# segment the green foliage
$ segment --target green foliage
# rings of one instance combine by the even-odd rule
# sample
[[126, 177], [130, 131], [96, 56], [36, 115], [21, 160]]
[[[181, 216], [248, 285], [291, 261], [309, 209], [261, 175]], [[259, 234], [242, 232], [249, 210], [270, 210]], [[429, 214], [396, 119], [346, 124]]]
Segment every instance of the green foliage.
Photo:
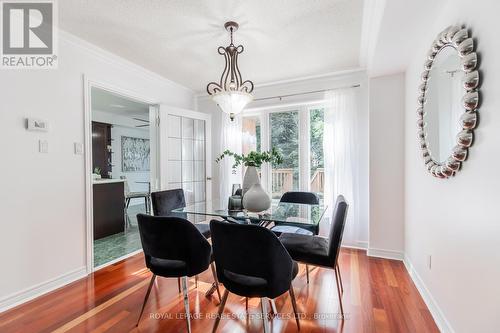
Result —
[[[284, 157], [283, 162], [276, 166], [279, 169], [293, 169], [293, 190], [297, 190], [299, 183], [299, 115], [298, 111], [291, 111], [287, 112], [274, 112], [270, 114], [270, 142], [271, 146], [279, 151]], [[274, 191], [278, 189], [273, 189]]]
[[224, 157], [229, 156], [234, 158], [235, 163], [233, 165], [233, 169], [240, 165], [260, 167], [264, 162], [270, 163], [274, 166], [283, 162], [283, 156], [274, 148], [270, 151], [260, 152], [252, 151], [247, 155], [242, 154], [242, 155], [234, 153], [229, 150], [225, 150], [216, 160], [218, 164]]
[[311, 163], [310, 167], [311, 168], [311, 177], [318, 168], [324, 168], [323, 138], [324, 128], [324, 109], [320, 108], [321, 109], [312, 109], [310, 112], [310, 151]]

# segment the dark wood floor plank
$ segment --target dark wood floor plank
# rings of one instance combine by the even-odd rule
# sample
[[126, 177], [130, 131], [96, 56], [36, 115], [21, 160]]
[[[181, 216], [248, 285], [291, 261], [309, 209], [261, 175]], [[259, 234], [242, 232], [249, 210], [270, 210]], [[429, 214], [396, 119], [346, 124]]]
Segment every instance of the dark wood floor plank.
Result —
[[[182, 295], [178, 292], [176, 279], [157, 279], [139, 326], [135, 326], [151, 274], [144, 266], [144, 257], [140, 254], [100, 270], [85, 278], [8, 311], [0, 314], [0, 329], [1, 333], [20, 332], [93, 332], [97, 333], [118, 332], [144, 333], [149, 332], [185, 332], [186, 328]], [[298, 276], [293, 282], [299, 312], [301, 316], [301, 333], [378, 332], [439, 332], [430, 313], [401, 262], [390, 260], [367, 257], [363, 250], [342, 249], [339, 262], [344, 288], [342, 299], [347, 320], [338, 320], [339, 307], [334, 270], [310, 267], [310, 284], [306, 283], [305, 266], [301, 264]], [[214, 280], [209, 270], [199, 276], [198, 289], [194, 284], [194, 278], [189, 283], [189, 293], [193, 332], [206, 332], [211, 330], [219, 302], [218, 297], [206, 298], [204, 294]], [[218, 333], [262, 332], [262, 321], [260, 317], [260, 304], [258, 299], [250, 299], [248, 314], [245, 308], [244, 298], [230, 294], [226, 306], [225, 315], [233, 318], [221, 320]], [[275, 300], [279, 315], [271, 321], [272, 333], [297, 332], [289, 295], [285, 294]]]

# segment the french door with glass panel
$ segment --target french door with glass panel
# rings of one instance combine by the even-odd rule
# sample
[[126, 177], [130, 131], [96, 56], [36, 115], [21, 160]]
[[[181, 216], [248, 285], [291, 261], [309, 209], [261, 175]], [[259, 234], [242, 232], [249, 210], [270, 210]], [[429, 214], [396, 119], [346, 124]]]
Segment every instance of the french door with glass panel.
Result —
[[[186, 204], [202, 204], [211, 199], [211, 164], [210, 147], [211, 141], [210, 134], [211, 130], [210, 115], [194, 111], [168, 107], [160, 107], [160, 118], [161, 164], [160, 169], [162, 189], [170, 189], [183, 188]], [[190, 220], [195, 222], [206, 219], [202, 216], [189, 216]]]
[[284, 109], [262, 110], [244, 115], [242, 123], [243, 133], [242, 137], [243, 145], [243, 153], [247, 153], [252, 150], [269, 150], [273, 148], [277, 149], [283, 156], [283, 161], [280, 165], [272, 166], [264, 164], [261, 169], [262, 182], [273, 199], [279, 199], [286, 191], [311, 191], [317, 193], [321, 198], [324, 192], [323, 145], [324, 109], [322, 105], [316, 104]]

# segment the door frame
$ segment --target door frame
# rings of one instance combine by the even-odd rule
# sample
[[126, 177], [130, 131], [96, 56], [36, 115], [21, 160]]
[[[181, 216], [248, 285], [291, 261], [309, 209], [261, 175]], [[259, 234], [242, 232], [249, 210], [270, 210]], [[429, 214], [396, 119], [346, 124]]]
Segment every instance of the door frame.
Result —
[[[159, 103], [153, 98], [124, 88], [112, 82], [93, 79], [87, 75], [83, 75], [84, 97], [84, 153], [85, 191], [85, 222], [86, 238], [85, 236], [86, 268], [87, 274], [116, 262], [115, 260], [94, 268], [93, 251], [94, 253], [93, 242], [93, 195], [92, 172], [92, 111], [91, 106], [92, 99], [91, 92], [92, 88], [97, 88], [126, 97], [151, 106], [156, 106], [155, 110], [154, 119], [158, 119], [159, 113]], [[159, 156], [158, 142], [153, 143], [151, 139], [158, 140], [158, 134], [156, 129], [150, 132], [150, 147], [154, 147], [153, 160], [151, 165], [158, 164]], [[150, 173], [150, 180], [152, 184], [156, 184], [158, 176], [158, 169], [152, 167]], [[120, 260], [134, 255], [143, 250], [138, 250], [118, 259]], [[156, 127], [159, 122], [149, 122], [153, 125], [150, 129]], [[150, 110], [150, 120], [153, 120]]]
[[205, 121], [205, 192], [205, 202], [211, 201], [212, 197], [212, 142], [211, 131], [212, 127], [211, 122], [212, 117], [211, 114], [160, 104], [159, 109], [159, 145], [161, 148], [162, 154], [159, 155], [159, 164], [160, 168], [159, 176], [161, 189], [168, 189], [168, 115], [170, 115], [191, 118]]

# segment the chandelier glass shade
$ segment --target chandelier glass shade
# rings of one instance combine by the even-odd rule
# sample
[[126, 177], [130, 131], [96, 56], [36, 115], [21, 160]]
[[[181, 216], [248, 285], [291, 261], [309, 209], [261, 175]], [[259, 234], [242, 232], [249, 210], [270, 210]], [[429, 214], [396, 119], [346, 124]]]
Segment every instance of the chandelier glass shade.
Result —
[[238, 23], [230, 21], [223, 26], [229, 31], [231, 40], [229, 46], [225, 47], [220, 46], [217, 52], [225, 57], [225, 66], [219, 82], [210, 82], [207, 86], [207, 91], [214, 101], [220, 108], [224, 112], [230, 115], [232, 121], [235, 115], [241, 112], [253, 99], [251, 93], [254, 87], [253, 82], [248, 80], [243, 81], [238, 65], [238, 55], [242, 53], [244, 49], [242, 45], [236, 47], [233, 43], [233, 32], [238, 29]]

